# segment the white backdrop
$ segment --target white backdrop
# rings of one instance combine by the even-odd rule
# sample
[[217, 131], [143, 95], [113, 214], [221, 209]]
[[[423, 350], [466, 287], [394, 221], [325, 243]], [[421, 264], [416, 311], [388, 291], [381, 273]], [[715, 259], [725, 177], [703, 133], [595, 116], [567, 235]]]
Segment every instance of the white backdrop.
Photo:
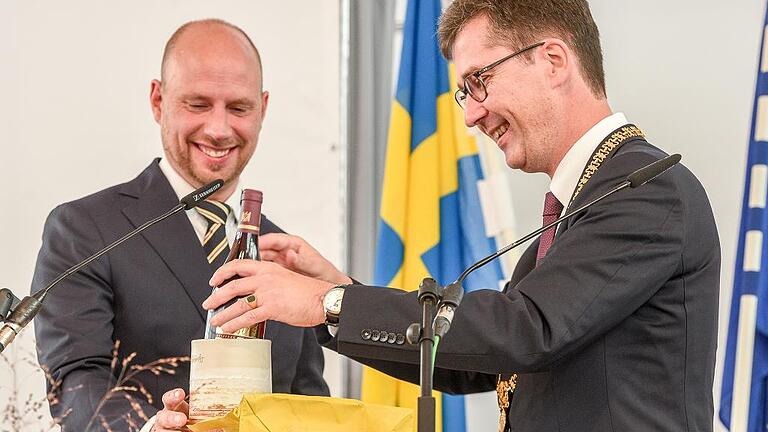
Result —
[[[339, 2], [290, 0], [209, 2], [204, 0], [165, 2], [139, 0], [125, 3], [88, 0], [57, 2], [11, 0], [0, 2], [0, 95], [0, 182], [6, 191], [0, 214], [0, 287], [9, 287], [20, 296], [28, 292], [44, 220], [49, 211], [58, 204], [135, 177], [153, 158], [162, 154], [158, 127], [153, 121], [148, 101], [150, 79], [158, 77], [164, 43], [178, 25], [192, 19], [219, 17], [242, 27], [260, 49], [264, 65], [264, 86], [272, 94], [258, 149], [243, 178], [243, 186], [258, 188], [265, 192], [264, 212], [286, 230], [303, 235], [336, 262], [340, 262], [343, 233], [340, 184], [339, 115]], [[16, 364], [17, 374], [10, 374], [8, 366], [0, 361], [0, 420], [14, 391], [20, 392], [20, 408], [31, 390], [33, 400], [43, 400], [43, 379], [23, 360], [35, 358], [30, 328], [5, 356]], [[336, 396], [340, 391], [339, 359], [327, 358], [326, 376]], [[31, 417], [22, 431], [44, 430]], [[2, 420], [0, 430], [11, 427]]]

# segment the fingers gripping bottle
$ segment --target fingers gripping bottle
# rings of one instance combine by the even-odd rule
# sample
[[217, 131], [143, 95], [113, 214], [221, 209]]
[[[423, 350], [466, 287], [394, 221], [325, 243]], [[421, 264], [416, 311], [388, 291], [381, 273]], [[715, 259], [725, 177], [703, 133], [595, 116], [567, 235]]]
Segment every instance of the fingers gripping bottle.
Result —
[[[243, 189], [241, 196], [241, 211], [236, 236], [225, 263], [237, 259], [247, 259], [260, 260], [258, 243], [260, 231], [261, 209], [263, 198], [262, 192], [254, 189]], [[221, 306], [208, 312], [205, 330], [205, 339], [224, 338], [232, 339], [243, 338], [254, 338], [263, 339], [266, 328], [266, 322], [261, 322], [249, 327], [237, 330], [233, 333], [225, 333], [219, 328], [212, 327], [209, 322], [216, 314], [240, 299], [235, 298]], [[239, 279], [238, 275], [221, 284], [221, 287], [232, 280]]]

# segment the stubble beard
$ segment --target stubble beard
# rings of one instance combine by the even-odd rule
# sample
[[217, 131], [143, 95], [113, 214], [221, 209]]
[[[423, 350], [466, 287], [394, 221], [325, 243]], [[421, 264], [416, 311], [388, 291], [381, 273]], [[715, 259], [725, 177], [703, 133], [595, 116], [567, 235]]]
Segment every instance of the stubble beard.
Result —
[[[163, 134], [163, 143], [164, 153], [178, 173], [188, 181], [192, 180], [192, 187], [200, 187], [213, 181], [221, 178], [227, 184], [239, 177], [248, 162], [240, 159], [236, 160], [232, 170], [227, 170], [226, 164], [207, 164], [204, 168], [196, 169], [191, 158], [192, 147], [195, 144], [189, 144], [185, 142], [183, 146], [179, 146], [179, 151], [172, 151], [171, 146], [177, 145], [174, 143], [168, 144], [168, 141], [172, 141]], [[238, 149], [242, 152], [243, 146], [238, 144]]]

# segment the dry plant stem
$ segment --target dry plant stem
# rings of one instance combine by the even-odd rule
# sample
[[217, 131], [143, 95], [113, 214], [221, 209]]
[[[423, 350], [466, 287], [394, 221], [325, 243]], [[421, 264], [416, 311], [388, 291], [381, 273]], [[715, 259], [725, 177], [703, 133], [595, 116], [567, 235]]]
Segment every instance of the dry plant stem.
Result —
[[[46, 395], [45, 399], [36, 400], [30, 393], [24, 402], [22, 409], [18, 407], [19, 395], [15, 388], [11, 389], [11, 394], [0, 419], [1, 432], [15, 432], [22, 431], [29, 432], [28, 421], [32, 420], [36, 424], [40, 424], [46, 415], [40, 411], [47, 409], [47, 405], [54, 406], [60, 402], [58, 396], [61, 392], [62, 381], [55, 379], [47, 368], [32, 360], [33, 353], [21, 351], [22, 356], [19, 361], [31, 366], [33, 370], [38, 369], [42, 371], [50, 389]], [[72, 409], [68, 409], [59, 416], [52, 418], [50, 423], [47, 427], [43, 426], [42, 431], [49, 431], [61, 423], [65, 417], [71, 413]], [[12, 364], [5, 355], [0, 355], [3, 362], [12, 373], [16, 375], [16, 364]], [[66, 391], [75, 390], [81, 386], [70, 389], [62, 389]]]
[[[140, 393], [150, 404], [154, 401], [152, 396], [142, 383], [133, 380], [139, 373], [147, 371], [155, 375], [165, 374], [174, 375], [179, 364], [189, 361], [189, 357], [172, 357], [159, 359], [143, 365], [130, 365], [131, 361], [136, 357], [137, 353], [133, 352], [121, 361], [120, 368], [115, 384], [100, 400], [93, 415], [86, 426], [85, 430], [89, 431], [94, 422], [98, 420], [102, 427], [108, 432], [112, 431], [104, 417], [100, 412], [106, 402], [116, 395], [126, 399], [134, 412], [141, 420], [141, 424], [145, 423], [149, 418], [138, 401], [131, 393]], [[112, 352], [111, 371], [114, 376], [116, 371], [120, 342], [119, 340], [115, 342]], [[141, 427], [132, 416], [131, 411], [122, 416], [132, 430], [139, 430]]]
[[[176, 373], [175, 369], [183, 362], [189, 361], [189, 357], [174, 357], [159, 359], [143, 365], [131, 365], [130, 362], [136, 357], [136, 353], [132, 353], [120, 362], [120, 370], [114, 385], [101, 399], [85, 430], [89, 431], [92, 426], [99, 425], [104, 431], [113, 432], [106, 419], [100, 412], [106, 402], [117, 395], [126, 399], [132, 410], [121, 417], [132, 431], [139, 431], [148, 418], [134, 393], [140, 393], [151, 405], [153, 397], [141, 382], [132, 380], [140, 373], [146, 371], [155, 375]], [[31, 394], [24, 400], [23, 409], [18, 406], [19, 396], [14, 387], [11, 391], [11, 395], [4, 410], [0, 415], [0, 432], [29, 432], [26, 422], [31, 419], [39, 423], [45, 415], [40, 412], [47, 405], [54, 406], [60, 403], [60, 396], [63, 391], [77, 391], [82, 385], [69, 388], [62, 388], [62, 380], [55, 379], [48, 369], [33, 360], [30, 353], [26, 353], [21, 361], [42, 371], [49, 385], [49, 389], [44, 400], [35, 400]], [[111, 371], [114, 376], [117, 371], [118, 363], [119, 340], [112, 349]], [[50, 431], [59, 424], [73, 411], [71, 407], [62, 414], [54, 418], [48, 428], [40, 431]], [[17, 367], [4, 355], [0, 355], [0, 359], [15, 376]]]

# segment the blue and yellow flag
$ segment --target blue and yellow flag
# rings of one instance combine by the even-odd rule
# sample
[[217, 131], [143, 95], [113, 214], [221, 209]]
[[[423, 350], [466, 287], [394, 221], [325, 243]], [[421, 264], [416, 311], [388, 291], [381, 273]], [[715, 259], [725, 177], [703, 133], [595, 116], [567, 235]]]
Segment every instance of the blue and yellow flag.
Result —
[[742, 213], [731, 307], [721, 395], [720, 418], [724, 425], [734, 432], [755, 432], [768, 430], [768, 243], [764, 239], [768, 229], [768, 212], [766, 205], [768, 193], [768, 48], [765, 42], [768, 38], [768, 13], [764, 21], [762, 46], [754, 102]]
[[[453, 282], [466, 267], [496, 250], [495, 239], [487, 236], [477, 186], [483, 175], [476, 141], [468, 132], [463, 122], [463, 112], [454, 101], [449, 66], [440, 53], [436, 39], [437, 21], [441, 11], [440, 0], [409, 0], [407, 9], [397, 89], [391, 112], [376, 256], [374, 283], [409, 290], [416, 289], [423, 278], [430, 276], [443, 285]], [[364, 372], [362, 397], [364, 401], [415, 408], [418, 391], [417, 386], [393, 379], [367, 368]], [[438, 430], [449, 431], [465, 431], [466, 423], [463, 397], [442, 395], [442, 408], [438, 407]], [[484, 288], [497, 289], [503, 276], [500, 265], [496, 262], [472, 274], [464, 284], [467, 290]]]

